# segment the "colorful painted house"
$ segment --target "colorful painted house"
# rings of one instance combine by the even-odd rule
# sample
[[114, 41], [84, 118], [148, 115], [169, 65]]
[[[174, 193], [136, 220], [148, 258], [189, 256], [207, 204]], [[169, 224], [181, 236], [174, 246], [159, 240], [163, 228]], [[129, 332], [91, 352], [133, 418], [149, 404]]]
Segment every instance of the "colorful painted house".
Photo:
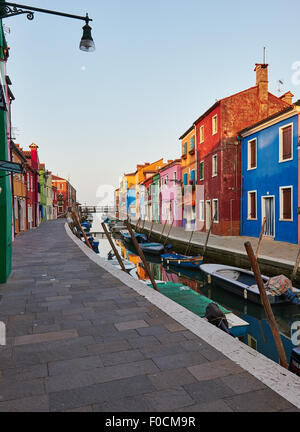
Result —
[[53, 185], [52, 186], [52, 193], [53, 199], [52, 203], [53, 213], [53, 218], [54, 220], [57, 219], [58, 214], [58, 210], [57, 197], [58, 196], [57, 192], [57, 188]]
[[170, 161], [159, 171], [160, 175], [161, 200], [160, 215], [160, 219], [162, 224], [166, 221], [171, 224], [173, 220], [173, 226], [181, 226], [182, 220], [182, 191], [181, 182], [182, 178], [181, 167], [181, 159], [177, 159], [173, 161]]
[[143, 212], [145, 220], [150, 221], [152, 221], [152, 190], [153, 178], [154, 172], [153, 174], [147, 173], [148, 177], [146, 175], [146, 179], [143, 183], [144, 191], [144, 208]]
[[52, 173], [48, 171], [46, 173], [46, 185], [45, 183], [46, 189], [46, 216], [47, 220], [52, 220], [53, 218], [53, 199], [52, 180]]
[[152, 220], [157, 223], [160, 223], [160, 212], [161, 204], [160, 183], [160, 175], [158, 171], [152, 178], [151, 192], [152, 200], [151, 206], [152, 208]]
[[[76, 191], [69, 181], [61, 177], [52, 174], [52, 185], [57, 188], [57, 196], [58, 216], [64, 216], [68, 210], [76, 210], [77, 201], [76, 198]], [[49, 186], [50, 188], [50, 183]]]
[[27, 213], [28, 229], [39, 226], [41, 221], [40, 216], [40, 211], [39, 207], [40, 203], [40, 188], [39, 177], [40, 165], [38, 153], [38, 148], [39, 148], [36, 144], [32, 143], [29, 147], [31, 151], [24, 151], [27, 161], [26, 167], [27, 199]]
[[[13, 196], [13, 205], [14, 231], [15, 235], [16, 235], [27, 230], [27, 223], [26, 200], [27, 196], [26, 183], [26, 177], [24, 174], [15, 173], [13, 176], [12, 192]], [[22, 151], [22, 148], [11, 140], [11, 160], [15, 163], [25, 166], [27, 161], [25, 156]]]
[[[10, 177], [6, 171], [0, 171], [0, 248], [0, 283], [5, 283], [11, 271], [12, 236], [12, 224], [13, 220], [12, 213], [12, 204], [11, 181]], [[6, 64], [9, 54], [9, 52], [3, 30], [2, 20], [0, 20], [0, 89], [1, 93], [0, 114], [0, 160], [10, 161], [10, 150], [9, 145], [10, 139], [9, 128], [9, 107], [10, 103], [8, 95], [7, 83], [5, 79], [6, 75]]]
[[180, 137], [181, 143], [181, 155], [182, 183], [183, 213], [182, 226], [187, 229], [194, 229], [195, 225], [196, 212], [195, 208], [196, 190], [196, 158], [197, 154], [196, 149], [196, 139], [195, 126], [193, 125]]
[[241, 211], [241, 235], [259, 237], [264, 217], [267, 219], [264, 231], [264, 235], [279, 241], [283, 241], [291, 243], [299, 243], [299, 216], [297, 210], [300, 206], [299, 198], [299, 175], [298, 158], [300, 129], [299, 125], [300, 101], [296, 104], [240, 132], [242, 155], [242, 162]]
[[45, 164], [40, 164], [40, 203], [39, 207], [40, 213], [40, 220], [42, 221], [46, 221], [47, 219], [47, 206], [46, 193], [47, 189], [46, 185], [47, 179], [47, 172], [45, 166]]
[[237, 135], [239, 131], [255, 123], [281, 111], [290, 106], [289, 98], [285, 96], [279, 98], [268, 92], [268, 64], [256, 64], [256, 85], [248, 89], [220, 100], [213, 105], [194, 122], [196, 130], [197, 164], [197, 229], [204, 232], [210, 228], [212, 217], [216, 217], [212, 232], [217, 235], [240, 235], [240, 230], [241, 164], [241, 147], [237, 139]]

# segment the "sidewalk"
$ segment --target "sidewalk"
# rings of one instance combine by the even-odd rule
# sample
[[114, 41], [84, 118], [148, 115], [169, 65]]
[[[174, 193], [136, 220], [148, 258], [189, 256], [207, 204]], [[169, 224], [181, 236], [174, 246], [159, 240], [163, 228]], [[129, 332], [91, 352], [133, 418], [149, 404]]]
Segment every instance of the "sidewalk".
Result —
[[126, 284], [88, 258], [66, 233], [63, 219], [42, 224], [38, 229], [27, 232], [15, 239], [13, 255], [13, 272], [7, 284], [0, 286], [0, 320], [7, 324], [7, 347], [0, 347], [0, 411], [128, 411], [132, 412], [165, 411], [298, 411], [293, 405], [205, 341], [183, 326]]

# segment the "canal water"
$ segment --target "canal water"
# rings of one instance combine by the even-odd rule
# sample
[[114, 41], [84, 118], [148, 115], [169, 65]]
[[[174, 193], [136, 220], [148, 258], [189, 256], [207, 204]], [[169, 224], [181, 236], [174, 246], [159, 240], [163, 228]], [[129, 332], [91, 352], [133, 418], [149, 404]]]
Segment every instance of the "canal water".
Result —
[[[156, 257], [146, 256], [155, 280], [170, 281], [188, 286], [195, 291], [209, 298], [225, 307], [249, 323], [246, 339], [244, 342], [267, 357], [278, 363], [278, 356], [273, 336], [265, 315], [263, 307], [247, 301], [240, 297], [215, 286], [212, 284], [207, 284], [200, 270], [196, 271], [177, 268], [179, 269], [165, 267], [161, 264], [160, 257]], [[273, 308], [274, 315], [279, 329], [286, 354], [289, 363], [291, 351], [294, 347], [291, 338], [291, 327], [294, 322], [300, 321], [300, 306], [294, 305], [280, 305]], [[116, 235], [114, 239], [115, 244], [121, 256], [135, 264], [139, 279], [148, 279], [142, 263], [134, 248], [123, 244], [120, 236]], [[99, 252], [101, 257], [106, 258], [111, 250], [111, 246], [107, 240], [102, 237], [97, 239], [99, 240]], [[94, 214], [93, 226], [91, 231], [101, 232], [103, 230], [101, 226], [101, 215]]]

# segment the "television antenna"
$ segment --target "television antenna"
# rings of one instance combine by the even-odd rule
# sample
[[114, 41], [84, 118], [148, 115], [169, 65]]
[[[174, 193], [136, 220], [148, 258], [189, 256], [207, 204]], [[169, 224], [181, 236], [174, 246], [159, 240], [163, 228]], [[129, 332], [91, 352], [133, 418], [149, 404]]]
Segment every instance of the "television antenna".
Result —
[[278, 82], [278, 90], [277, 90], [279, 95], [280, 95], [282, 91], [281, 87], [284, 83], [283, 80], [279, 79]]

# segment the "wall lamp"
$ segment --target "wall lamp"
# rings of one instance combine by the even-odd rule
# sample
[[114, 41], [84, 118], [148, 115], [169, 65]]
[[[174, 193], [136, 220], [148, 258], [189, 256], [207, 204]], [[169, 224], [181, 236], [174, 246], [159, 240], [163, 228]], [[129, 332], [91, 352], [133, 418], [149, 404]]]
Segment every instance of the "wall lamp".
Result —
[[29, 21], [34, 20], [34, 12], [38, 12], [43, 13], [61, 16], [69, 18], [77, 19], [85, 21], [86, 23], [83, 27], [83, 35], [79, 45], [80, 50], [87, 52], [91, 52], [95, 51], [95, 45], [91, 33], [92, 28], [88, 25], [91, 20], [87, 13], [85, 17], [84, 16], [80, 16], [68, 14], [51, 10], [49, 10], [8, 2], [1, 2], [0, 7], [0, 19], [2, 19], [22, 14], [26, 14]]

